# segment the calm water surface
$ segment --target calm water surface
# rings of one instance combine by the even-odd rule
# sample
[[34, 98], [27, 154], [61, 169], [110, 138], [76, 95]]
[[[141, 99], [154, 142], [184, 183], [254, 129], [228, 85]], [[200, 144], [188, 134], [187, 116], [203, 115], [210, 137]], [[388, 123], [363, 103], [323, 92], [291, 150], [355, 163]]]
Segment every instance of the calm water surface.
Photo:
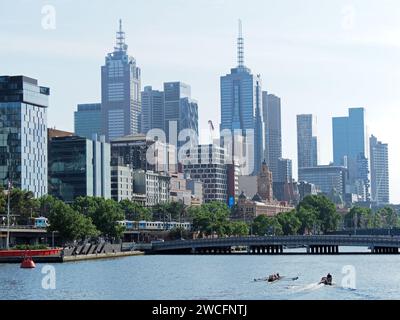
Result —
[[[400, 299], [400, 256], [396, 255], [293, 256], [189, 256], [139, 256], [115, 259], [54, 264], [56, 275], [56, 290], [44, 290], [41, 284], [44, 276], [41, 271], [44, 264], [37, 264], [37, 268], [32, 270], [21, 269], [15, 264], [0, 264], [0, 299], [136, 299], [259, 299], [263, 300], [278, 299]], [[343, 277], [342, 268], [347, 265], [354, 266], [356, 273], [356, 289], [347, 289], [342, 286]], [[299, 281], [283, 280], [277, 283], [254, 282], [253, 278], [259, 278], [275, 272], [291, 277], [299, 276]], [[336, 285], [332, 287], [318, 286], [317, 281], [329, 272], [333, 274]]]

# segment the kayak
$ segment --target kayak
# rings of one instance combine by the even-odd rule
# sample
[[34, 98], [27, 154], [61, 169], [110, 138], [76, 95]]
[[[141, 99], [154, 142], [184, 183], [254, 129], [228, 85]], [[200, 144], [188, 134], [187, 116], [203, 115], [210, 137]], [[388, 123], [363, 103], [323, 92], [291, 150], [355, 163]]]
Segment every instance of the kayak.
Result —
[[[286, 278], [285, 276], [281, 276], [280, 278], [277, 278], [273, 280], [269, 280], [271, 279], [268, 277], [264, 278], [254, 279], [254, 282], [266, 282], [273, 283]], [[299, 279], [299, 277], [294, 277], [292, 278], [286, 279], [290, 281], [295, 281]]]

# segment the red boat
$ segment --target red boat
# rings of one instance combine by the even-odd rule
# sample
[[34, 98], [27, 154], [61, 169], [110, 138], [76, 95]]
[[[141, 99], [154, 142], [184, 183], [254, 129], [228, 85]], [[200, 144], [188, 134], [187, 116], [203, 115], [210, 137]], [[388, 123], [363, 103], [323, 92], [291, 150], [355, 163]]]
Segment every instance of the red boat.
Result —
[[0, 258], [3, 257], [23, 257], [27, 256], [32, 257], [39, 257], [46, 256], [59, 255], [62, 249], [60, 248], [55, 248], [57, 249], [52, 249], [32, 250], [0, 250]]

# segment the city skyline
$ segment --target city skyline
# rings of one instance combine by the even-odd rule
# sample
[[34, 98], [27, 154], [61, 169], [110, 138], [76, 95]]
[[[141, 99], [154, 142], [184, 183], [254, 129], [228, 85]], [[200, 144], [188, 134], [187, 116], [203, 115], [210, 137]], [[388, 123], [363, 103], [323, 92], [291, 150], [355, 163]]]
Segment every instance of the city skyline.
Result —
[[[395, 130], [394, 120], [398, 111], [394, 109], [400, 99], [395, 91], [397, 64], [392, 65], [394, 58], [393, 53], [398, 51], [399, 44], [388, 36], [379, 43], [379, 32], [390, 34], [390, 28], [382, 31], [382, 24], [378, 23], [379, 27], [370, 39], [357, 39], [368, 12], [374, 10], [384, 10], [390, 22], [390, 9], [378, 8], [370, 2], [362, 7], [357, 7], [358, 0], [353, 2], [357, 18], [350, 31], [343, 27], [343, 10], [348, 2], [328, 6], [334, 13], [327, 23], [319, 26], [328, 34], [343, 33], [343, 38], [336, 36], [331, 43], [318, 43], [318, 37], [311, 43], [306, 39], [297, 38], [298, 42], [294, 41], [291, 33], [284, 33], [264, 27], [267, 22], [259, 19], [250, 20], [248, 9], [238, 13], [237, 3], [229, 4], [221, 2], [188, 5], [181, 1], [171, 2], [182, 5], [183, 11], [198, 6], [199, 11], [211, 7], [218, 12], [227, 6], [229, 11], [220, 22], [212, 18], [207, 24], [220, 26], [216, 35], [212, 36], [200, 27], [200, 21], [196, 20], [194, 30], [185, 30], [180, 34], [171, 36], [176, 30], [169, 29], [173, 44], [191, 31], [194, 35], [187, 40], [192, 52], [186, 52], [185, 60], [175, 54], [179, 49], [162, 51], [165, 58], [156, 54], [164, 44], [162, 36], [156, 41], [149, 42], [138, 32], [149, 26], [143, 20], [131, 19], [118, 5], [107, 17], [103, 25], [94, 24], [103, 31], [93, 35], [93, 18], [73, 26], [66, 22], [65, 15], [72, 10], [57, 1], [53, 1], [57, 12], [57, 29], [49, 31], [42, 30], [40, 24], [41, 4], [27, 3], [25, 15], [31, 10], [39, 12], [25, 23], [38, 26], [29, 31], [35, 40], [44, 45], [32, 51], [28, 38], [23, 49], [21, 39], [21, 17], [13, 16], [9, 6], [7, 11], [19, 27], [1, 34], [6, 40], [15, 35], [14, 41], [10, 41], [10, 51], [0, 54], [5, 63], [2, 74], [20, 74], [39, 79], [42, 84], [52, 89], [51, 101], [49, 111], [49, 126], [67, 130], [73, 128], [73, 113], [78, 103], [100, 102], [99, 67], [103, 62], [105, 54], [110, 51], [118, 19], [122, 17], [131, 54], [136, 58], [143, 72], [142, 87], [150, 85], [157, 90], [161, 90], [163, 81], [182, 81], [191, 84], [193, 94], [199, 102], [200, 128], [207, 129], [208, 117], [218, 124], [220, 118], [218, 114], [219, 96], [218, 80], [235, 62], [236, 21], [239, 17], [243, 19], [246, 42], [246, 64], [257, 73], [261, 72], [264, 84], [263, 89], [282, 97], [283, 157], [293, 159], [295, 167], [297, 163], [296, 151], [295, 114], [312, 113], [318, 116], [318, 136], [321, 146], [321, 164], [327, 164], [332, 161], [331, 146], [331, 117], [344, 113], [349, 107], [360, 106], [366, 109], [369, 128], [367, 135], [373, 134], [390, 145], [391, 200], [396, 203], [400, 202], [397, 190], [399, 170], [395, 164], [400, 160], [396, 150]], [[63, 52], [52, 43], [57, 39], [64, 44], [76, 36], [76, 27], [86, 30], [75, 43], [84, 43], [89, 35], [93, 41], [79, 47], [70, 46], [74, 53]], [[277, 47], [292, 46], [301, 50], [317, 49], [306, 57], [302, 55], [293, 60], [284, 55], [279, 57]], [[368, 57], [372, 53], [347, 53], [346, 46], [360, 48], [371, 45], [379, 55], [374, 57]], [[205, 46], [215, 48], [212, 63], [209, 50], [198, 50], [209, 59], [197, 60], [195, 39]], [[53, 76], [52, 69], [65, 62], [70, 70], [62, 69], [66, 79]], [[83, 63], [90, 66], [83, 68], [83, 77], [76, 77], [76, 83], [71, 83], [71, 71], [75, 72], [81, 68]], [[153, 29], [149, 27], [149, 33], [156, 31], [161, 34], [165, 21], [161, 19]], [[263, 46], [256, 48], [262, 38], [272, 40], [267, 50]], [[315, 69], [301, 70], [313, 62], [323, 69], [319, 74]], [[292, 64], [297, 58], [304, 61], [297, 69]], [[280, 14], [287, 4], [273, 6]], [[204, 65], [194, 67], [194, 61], [207, 63], [207, 69]], [[172, 62], [170, 67], [160, 66], [161, 62]], [[334, 73], [334, 65], [346, 66]], [[394, 49], [390, 54], [382, 51], [387, 47]], [[150, 48], [156, 51], [149, 55], [143, 54]], [[12, 23], [5, 17], [0, 24]], [[26, 59], [25, 48], [29, 48], [29, 59]], [[209, 34], [208, 43], [200, 40]], [[254, 31], [262, 26], [262, 35]], [[22, 53], [27, 61], [22, 61], [18, 58]], [[370, 73], [367, 81], [364, 73], [367, 69]], [[321, 84], [317, 75], [325, 75]], [[309, 14], [306, 10], [299, 14], [303, 17]], [[379, 76], [382, 84], [372, 79]], [[311, 0], [303, 6], [311, 8]], [[293, 14], [297, 3], [288, 12]], [[308, 24], [303, 22], [303, 28], [310, 28]], [[76, 15], [85, 15], [77, 9]], [[289, 61], [289, 66], [279, 62]], [[343, 78], [352, 78], [345, 81], [339, 82]], [[306, 87], [307, 92], [298, 93]], [[330, 14], [323, 10], [326, 18]], [[277, 63], [281, 68], [272, 66]], [[81, 5], [82, 12], [86, 5]], [[174, 67], [174, 72], [168, 69]], [[294, 166], [293, 172], [298, 172]], [[321, 10], [314, 2], [317, 9]]]

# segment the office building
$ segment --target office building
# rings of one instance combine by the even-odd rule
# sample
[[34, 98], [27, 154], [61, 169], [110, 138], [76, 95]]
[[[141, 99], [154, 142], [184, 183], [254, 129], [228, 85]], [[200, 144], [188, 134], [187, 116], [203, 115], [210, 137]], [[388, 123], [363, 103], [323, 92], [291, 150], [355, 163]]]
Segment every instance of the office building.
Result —
[[359, 202], [368, 201], [370, 197], [369, 192], [369, 177], [368, 160], [366, 156], [366, 137], [365, 114], [364, 108], [350, 108], [347, 117], [335, 117], [332, 119], [333, 139], [333, 155], [334, 165], [339, 166], [344, 166], [348, 168], [349, 176], [347, 189], [347, 193], [356, 194]]
[[[142, 117], [141, 130], [143, 134], [147, 134], [148, 131], [154, 129], [159, 129], [165, 131], [165, 117], [164, 112], [165, 108], [164, 103], [164, 92], [156, 90], [153, 90], [151, 86], [146, 86], [141, 94], [142, 112]], [[165, 141], [167, 141], [166, 138], [165, 136]]]
[[50, 92], [49, 88], [39, 86], [37, 80], [24, 76], [0, 76], [0, 183], [6, 190], [8, 187], [8, 182], [11, 181], [14, 188], [19, 188], [33, 193], [35, 197], [40, 197], [48, 193], [47, 173], [48, 175], [47, 166], [48, 159], [47, 146], [47, 109], [49, 105], [48, 99]]
[[133, 188], [134, 184], [133, 171], [129, 166], [111, 166], [111, 195], [112, 199], [118, 202], [122, 200], [133, 200]]
[[169, 175], [170, 177], [170, 191], [169, 197], [171, 202], [178, 202], [183, 204], [186, 206], [190, 206], [192, 201], [192, 192], [187, 186], [187, 181], [184, 174], [182, 173], [173, 173]]
[[369, 140], [370, 146], [371, 189], [371, 201], [375, 203], [379, 206], [386, 205], [390, 203], [389, 182], [389, 169], [388, 148], [388, 144], [383, 143], [376, 138], [376, 137], [372, 135]]
[[104, 136], [97, 138], [95, 135], [95, 140], [90, 140], [83, 137], [73, 136], [52, 137], [49, 141], [49, 155], [48, 170], [49, 194], [62, 200], [68, 203], [73, 202], [78, 196], [89, 196], [102, 197], [107, 199], [111, 199], [111, 180], [110, 157], [110, 145], [105, 142]]
[[298, 163], [298, 169], [304, 168], [315, 167], [318, 165], [318, 146], [316, 134], [316, 119], [313, 115], [309, 114], [303, 115], [297, 115], [297, 141]]
[[138, 135], [126, 136], [112, 140], [111, 143], [111, 157], [113, 166], [120, 165], [124, 165], [129, 166], [133, 169], [141, 169], [146, 171], [149, 170], [156, 172], [177, 172], [177, 165], [175, 161], [176, 151], [174, 146], [151, 139], [145, 135], [140, 134]]
[[120, 19], [120, 26], [117, 35], [117, 42], [113, 52], [108, 54], [105, 59], [105, 64], [101, 69], [101, 74], [102, 120], [102, 131], [106, 137], [106, 142], [123, 136], [136, 134], [140, 133], [141, 111], [141, 71], [134, 58], [128, 55], [127, 51], [128, 47], [125, 42], [125, 32], [122, 31], [122, 23]]
[[168, 82], [164, 84], [164, 125], [167, 141], [171, 144], [175, 145], [178, 148], [186, 142], [184, 141], [178, 141], [179, 135], [183, 130], [192, 130], [194, 135], [198, 136], [198, 105], [197, 101], [191, 98], [191, 90], [190, 86], [182, 82]]
[[333, 192], [337, 192], [344, 197], [346, 191], [347, 173], [347, 168], [340, 166], [316, 166], [318, 167], [300, 168], [299, 171], [299, 182], [305, 182], [310, 183], [314, 185], [323, 193], [327, 195], [331, 194]]
[[200, 145], [190, 149], [189, 154], [187, 158], [182, 159], [183, 169], [186, 174], [189, 174], [192, 179], [201, 181], [203, 184], [203, 196], [204, 202], [216, 201], [227, 202], [227, 166], [225, 163], [225, 149], [215, 145]]
[[150, 207], [155, 205], [169, 202], [170, 177], [164, 173], [160, 173], [154, 172], [150, 170], [145, 171], [145, 170], [138, 169], [133, 171], [134, 183], [134, 193], [139, 194], [146, 195], [146, 206]]
[[[249, 165], [246, 175], [257, 175], [260, 170], [264, 158], [265, 142], [265, 131], [262, 106], [262, 87], [260, 75], [253, 75], [250, 69], [244, 65], [244, 41], [241, 28], [241, 23], [239, 23], [238, 50], [238, 63], [236, 68], [232, 68], [230, 74], [220, 77], [221, 107], [221, 120], [220, 129], [221, 137], [226, 136], [227, 131], [230, 136], [236, 135], [238, 133], [245, 138], [244, 143], [249, 151], [246, 155]], [[222, 145], [229, 151], [229, 148], [222, 137]]]
[[276, 178], [273, 177], [274, 182], [292, 182], [293, 178], [292, 169], [292, 161], [293, 160], [280, 158], [279, 160], [278, 158], [278, 169]]
[[78, 104], [77, 109], [74, 113], [74, 131], [75, 135], [87, 138], [88, 139], [92, 139], [93, 135], [98, 135], [98, 136], [102, 135], [102, 122], [101, 103], [93, 103], [91, 104]]
[[271, 171], [274, 181], [278, 181], [279, 169], [279, 161], [282, 157], [282, 141], [281, 118], [281, 99], [273, 94], [269, 94], [265, 90], [263, 93], [263, 115], [265, 126], [265, 157], [267, 164]]

